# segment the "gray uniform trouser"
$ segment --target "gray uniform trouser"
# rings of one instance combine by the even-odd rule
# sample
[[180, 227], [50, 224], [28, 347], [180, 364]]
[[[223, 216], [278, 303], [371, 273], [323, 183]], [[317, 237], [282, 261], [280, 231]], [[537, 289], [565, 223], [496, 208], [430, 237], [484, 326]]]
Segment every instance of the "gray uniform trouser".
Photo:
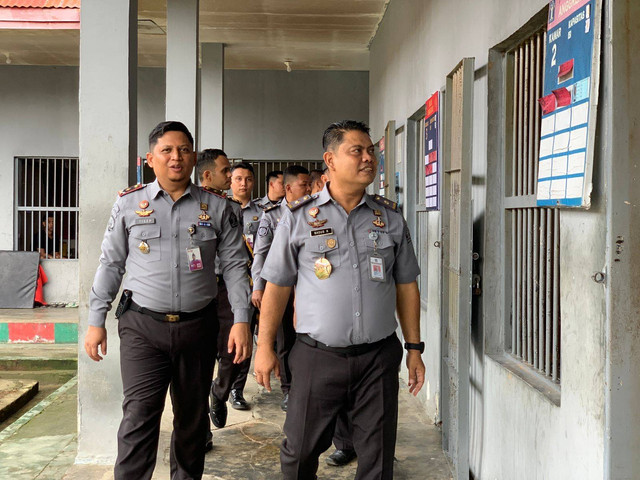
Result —
[[120, 352], [121, 370], [124, 394], [123, 417], [118, 433], [118, 454], [114, 471], [116, 480], [150, 479], [156, 463], [161, 419], [168, 386], [170, 390], [173, 412], [173, 428], [170, 453], [171, 479], [176, 480], [200, 479], [203, 475], [206, 436], [209, 428], [207, 400], [215, 357], [216, 339], [218, 328], [213, 301], [201, 317], [174, 323], [157, 321], [149, 316], [130, 310], [126, 311], [119, 320]]
[[395, 450], [398, 406], [399, 368], [403, 353], [401, 344], [395, 334], [382, 341], [374, 350], [359, 355], [349, 356], [322, 350], [308, 345], [299, 340], [295, 344], [289, 357], [292, 374], [292, 381], [284, 430], [285, 437], [281, 447], [281, 467], [285, 480], [314, 480], [317, 471], [319, 455], [330, 447], [338, 415], [341, 410], [345, 410], [353, 426], [353, 444], [359, 459], [355, 480], [389, 480], [393, 478], [393, 461]]

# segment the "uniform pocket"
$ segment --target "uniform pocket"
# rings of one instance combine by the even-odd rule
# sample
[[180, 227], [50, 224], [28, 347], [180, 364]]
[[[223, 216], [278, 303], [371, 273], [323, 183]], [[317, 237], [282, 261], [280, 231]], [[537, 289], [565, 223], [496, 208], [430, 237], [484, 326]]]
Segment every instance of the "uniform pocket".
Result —
[[161, 260], [162, 256], [161, 251], [161, 230], [159, 225], [135, 225], [131, 228], [130, 235], [131, 240], [130, 243], [130, 252], [135, 252], [142, 257], [145, 262], [153, 262]]
[[368, 255], [376, 254], [384, 259], [386, 275], [388, 279], [390, 275], [395, 262], [395, 244], [392, 238], [387, 234], [381, 234], [375, 241], [369, 238], [365, 238], [364, 242], [366, 249]]
[[313, 270], [317, 259], [324, 257], [330, 262], [333, 267], [336, 267], [340, 265], [340, 253], [338, 240], [333, 236], [321, 236], [323, 237], [310, 238], [306, 239], [304, 245], [304, 251], [301, 257], [301, 261], [302, 265]]

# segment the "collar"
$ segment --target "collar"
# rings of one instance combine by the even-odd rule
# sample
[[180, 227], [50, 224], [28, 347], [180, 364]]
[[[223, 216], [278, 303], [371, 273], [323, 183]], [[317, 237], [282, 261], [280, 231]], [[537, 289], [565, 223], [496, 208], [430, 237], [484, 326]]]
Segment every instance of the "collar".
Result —
[[[330, 201], [338, 205], [338, 204], [333, 198], [330, 194], [328, 187], [329, 187], [330, 182], [326, 182], [326, 183], [322, 190], [318, 193], [317, 202], [318, 205], [322, 205], [327, 203]], [[359, 202], [354, 209], [365, 203], [372, 209], [377, 208], [375, 203], [365, 191], [363, 196]]]
[[[149, 199], [155, 199], [161, 191], [166, 193], [168, 196], [168, 193], [163, 190], [159, 184], [157, 179], [146, 187], [149, 194]], [[193, 197], [194, 195], [194, 191], [197, 187], [190, 181], [186, 188], [182, 196], [189, 195]]]

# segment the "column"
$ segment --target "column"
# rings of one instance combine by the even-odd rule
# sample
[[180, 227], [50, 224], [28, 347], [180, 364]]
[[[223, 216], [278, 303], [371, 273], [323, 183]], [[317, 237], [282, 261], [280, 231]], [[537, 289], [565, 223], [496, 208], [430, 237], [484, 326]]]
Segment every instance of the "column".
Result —
[[167, 0], [167, 45], [166, 68], [166, 120], [179, 120], [187, 126], [193, 135], [197, 138], [197, 85], [198, 51], [199, 0]]
[[107, 319], [108, 354], [102, 362], [96, 363], [85, 354], [83, 342], [87, 328], [88, 299], [99, 258], [103, 236], [117, 192], [127, 186], [129, 170], [135, 165], [137, 129], [137, 0], [111, 0], [107, 2], [83, 2], [81, 12], [79, 105], [80, 203], [78, 251], [79, 255], [80, 320], [79, 324], [78, 385], [78, 440], [77, 463], [113, 463], [116, 455], [116, 433], [121, 417], [122, 390], [119, 363], [119, 342], [113, 309]]
[[201, 70], [200, 118], [200, 125], [199, 144], [201, 149], [208, 148], [218, 148], [223, 149], [224, 133], [224, 90], [223, 86], [224, 74], [224, 45], [220, 43], [202, 43], [201, 48], [201, 57], [202, 61]]

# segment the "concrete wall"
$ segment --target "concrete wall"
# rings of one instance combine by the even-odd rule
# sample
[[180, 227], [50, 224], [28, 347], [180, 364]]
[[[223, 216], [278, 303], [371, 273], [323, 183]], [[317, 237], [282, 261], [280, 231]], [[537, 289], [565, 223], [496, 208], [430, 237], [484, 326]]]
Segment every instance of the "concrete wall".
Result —
[[[602, 478], [604, 465], [604, 329], [606, 317], [604, 291], [589, 278], [605, 264], [606, 211], [602, 201], [603, 173], [594, 172], [594, 204], [590, 211], [563, 212], [561, 226], [562, 405], [557, 406], [501, 364], [489, 358], [485, 349], [486, 342], [496, 343], [496, 325], [505, 321], [503, 315], [496, 315], [490, 306], [501, 301], [493, 295], [504, 278], [490, 268], [501, 249], [499, 234], [487, 229], [487, 212], [496, 207], [487, 203], [487, 183], [496, 170], [487, 168], [487, 136], [489, 116], [500, 114], [488, 109], [488, 50], [508, 38], [546, 6], [546, 0], [502, 0], [478, 2], [435, 0], [429, 2], [392, 0], [371, 47], [370, 68], [370, 123], [374, 140], [380, 138], [388, 121], [395, 120], [398, 128], [433, 92], [444, 87], [446, 77], [464, 57], [475, 57], [473, 140], [473, 250], [480, 254], [479, 270], [483, 278], [483, 297], [473, 299], [471, 334], [470, 466], [472, 474], [483, 479], [539, 478], [554, 479], [579, 478]], [[440, 307], [439, 303], [440, 253], [432, 250], [434, 241], [439, 240], [438, 213], [429, 213], [426, 241], [429, 250], [428, 279], [427, 306], [422, 308], [422, 331], [428, 343], [425, 359], [428, 387], [419, 395], [428, 415], [437, 421], [440, 372]], [[604, 163], [596, 153], [596, 162], [602, 170]]]
[[[231, 157], [251, 159], [320, 159], [322, 154], [321, 141], [322, 133], [328, 124], [347, 117], [368, 120], [368, 72], [332, 72], [296, 71], [289, 73], [277, 71], [230, 71], [225, 71], [225, 149]], [[0, 102], [4, 125], [0, 132], [0, 193], [0, 229], [0, 249], [13, 250], [14, 194], [14, 156], [78, 156], [78, 67], [6, 66], [0, 67]], [[140, 68], [138, 74], [138, 155], [144, 157], [147, 151], [148, 132], [165, 116], [165, 70], [160, 68]], [[45, 288], [46, 299], [50, 302], [77, 301], [78, 276], [76, 262], [50, 260], [44, 265], [51, 281]]]

